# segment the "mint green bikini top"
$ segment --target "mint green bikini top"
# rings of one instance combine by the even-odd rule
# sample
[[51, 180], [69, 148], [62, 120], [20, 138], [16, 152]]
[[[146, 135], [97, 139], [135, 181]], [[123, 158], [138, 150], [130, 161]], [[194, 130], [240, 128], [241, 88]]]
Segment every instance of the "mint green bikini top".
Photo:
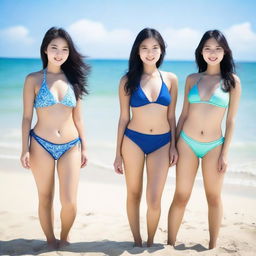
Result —
[[222, 88], [221, 87], [221, 81], [218, 87], [211, 96], [209, 100], [201, 100], [199, 92], [198, 84], [201, 79], [201, 77], [190, 90], [188, 94], [188, 99], [189, 103], [193, 104], [194, 103], [202, 103], [214, 105], [220, 107], [227, 108], [229, 103], [229, 94], [228, 92], [224, 92]]

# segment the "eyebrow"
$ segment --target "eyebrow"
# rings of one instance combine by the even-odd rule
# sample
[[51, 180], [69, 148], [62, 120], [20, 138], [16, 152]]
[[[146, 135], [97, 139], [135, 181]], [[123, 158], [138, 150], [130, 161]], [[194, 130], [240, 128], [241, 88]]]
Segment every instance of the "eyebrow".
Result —
[[[56, 46], [57, 47], [59, 45], [53, 44], [49, 44], [52, 46]], [[65, 46], [61, 48], [68, 48], [66, 49], [70, 48], [68, 46]]]
[[[204, 47], [210, 47], [212, 45], [204, 45]], [[216, 47], [222, 47], [220, 45], [216, 45]]]
[[[153, 47], [157, 46], [160, 47], [160, 45], [156, 44], [154, 45], [153, 46]], [[147, 45], [141, 45], [141, 47], [147, 47]]]

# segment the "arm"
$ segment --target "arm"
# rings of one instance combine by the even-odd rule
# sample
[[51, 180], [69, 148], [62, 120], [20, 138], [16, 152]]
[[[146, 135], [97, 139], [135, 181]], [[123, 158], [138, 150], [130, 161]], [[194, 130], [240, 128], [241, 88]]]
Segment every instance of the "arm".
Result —
[[184, 95], [183, 106], [181, 114], [179, 118], [176, 130], [176, 141], [178, 140], [180, 133], [183, 127], [184, 123], [187, 118], [187, 117], [189, 110], [188, 94], [192, 83], [192, 78], [190, 78], [194, 75], [189, 75], [186, 80], [185, 90]]
[[176, 124], [176, 120], [175, 113], [177, 100], [178, 86], [178, 80], [175, 74], [170, 74], [170, 79], [171, 83], [170, 94], [172, 98], [171, 104], [169, 105], [168, 110], [168, 121], [170, 126], [171, 136], [172, 136], [170, 148], [170, 166], [171, 166], [175, 165], [178, 159], [178, 156], [176, 148], [175, 136]]
[[116, 155], [114, 163], [114, 167], [116, 172], [120, 174], [124, 173], [123, 172], [122, 163], [122, 158], [121, 149], [124, 133], [128, 123], [129, 123], [130, 119], [130, 105], [129, 107], [130, 96], [126, 94], [125, 89], [126, 78], [125, 77], [121, 79], [119, 86], [119, 96], [120, 110], [120, 114], [118, 126], [117, 138]]
[[26, 78], [23, 91], [23, 108], [22, 129], [22, 150], [20, 160], [23, 167], [28, 169], [30, 168], [29, 149], [29, 133], [30, 131], [33, 114], [33, 107], [35, 95], [35, 79], [32, 75], [28, 75]]
[[84, 125], [82, 113], [82, 103], [81, 99], [78, 99], [76, 107], [73, 110], [73, 117], [74, 123], [77, 129], [79, 136], [81, 140], [81, 168], [85, 167], [87, 164], [88, 158], [87, 160], [86, 145], [85, 134], [84, 129]]
[[235, 117], [237, 113], [241, 94], [241, 86], [239, 78], [235, 75], [235, 88], [231, 88], [230, 94], [230, 98], [228, 111], [226, 120], [225, 139], [222, 149], [219, 161], [219, 165], [218, 167], [219, 171], [224, 172], [226, 171], [227, 167], [227, 157], [229, 148], [234, 130], [235, 124]]

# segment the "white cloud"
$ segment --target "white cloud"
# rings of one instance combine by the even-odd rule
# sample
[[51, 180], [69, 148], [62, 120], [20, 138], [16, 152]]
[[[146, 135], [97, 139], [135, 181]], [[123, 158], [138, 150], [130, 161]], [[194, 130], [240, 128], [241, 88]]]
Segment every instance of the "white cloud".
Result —
[[83, 54], [87, 55], [94, 58], [127, 58], [129, 55], [130, 49], [134, 39], [134, 36], [132, 32], [126, 29], [117, 29], [109, 30], [101, 23], [88, 20], [82, 19], [70, 25], [67, 30], [71, 35], [74, 40], [79, 47]]
[[33, 57], [38, 56], [39, 50], [39, 46], [36, 46], [34, 38], [31, 37], [29, 31], [26, 27], [22, 26], [14, 26], [12, 27], [11, 27], [0, 30], [0, 56], [5, 57]]
[[167, 44], [167, 56], [165, 56], [169, 59], [181, 59], [185, 60], [192, 59], [194, 58], [194, 54], [195, 48], [196, 48], [202, 34], [200, 31], [194, 30], [190, 28], [184, 28], [178, 29], [168, 28], [163, 30], [162, 34]]
[[0, 31], [0, 39], [4, 41], [7, 41], [17, 43], [21, 43], [25, 45], [29, 45], [33, 43], [34, 41], [34, 40], [29, 34], [29, 32], [27, 28], [23, 26], [13, 26], [15, 27], [11, 27], [1, 30]]
[[233, 52], [235, 59], [252, 60], [256, 61], [256, 34], [252, 29], [252, 25], [248, 22], [244, 22], [246, 23], [238, 24], [234, 25], [224, 31], [224, 32], [227, 37], [227, 39]]
[[[134, 40], [139, 31], [133, 31], [123, 28], [115, 29], [109, 29], [102, 23], [96, 21], [81, 19], [67, 27], [67, 30], [71, 35], [82, 54], [94, 58], [128, 58]], [[25, 26], [14, 26], [0, 30], [0, 56], [19, 57], [33, 57], [39, 55], [39, 49], [42, 38], [36, 40], [30, 35], [30, 31]], [[170, 27], [166, 27], [160, 31], [167, 44], [167, 52], [166, 59], [189, 60], [194, 60], [194, 52], [204, 32], [188, 27], [177, 29]], [[222, 31], [226, 36], [234, 55], [235, 60], [247, 60], [256, 61], [256, 33], [249, 22], [236, 24]]]

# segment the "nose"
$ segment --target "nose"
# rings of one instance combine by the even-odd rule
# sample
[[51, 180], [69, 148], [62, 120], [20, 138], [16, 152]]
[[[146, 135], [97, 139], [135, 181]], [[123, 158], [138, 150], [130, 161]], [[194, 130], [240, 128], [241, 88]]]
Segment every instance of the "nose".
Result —
[[147, 53], [149, 56], [153, 55], [153, 52], [150, 48], [149, 50], [148, 48]]
[[57, 56], [61, 56], [62, 55], [62, 51], [61, 50], [57, 50], [56, 53]]

